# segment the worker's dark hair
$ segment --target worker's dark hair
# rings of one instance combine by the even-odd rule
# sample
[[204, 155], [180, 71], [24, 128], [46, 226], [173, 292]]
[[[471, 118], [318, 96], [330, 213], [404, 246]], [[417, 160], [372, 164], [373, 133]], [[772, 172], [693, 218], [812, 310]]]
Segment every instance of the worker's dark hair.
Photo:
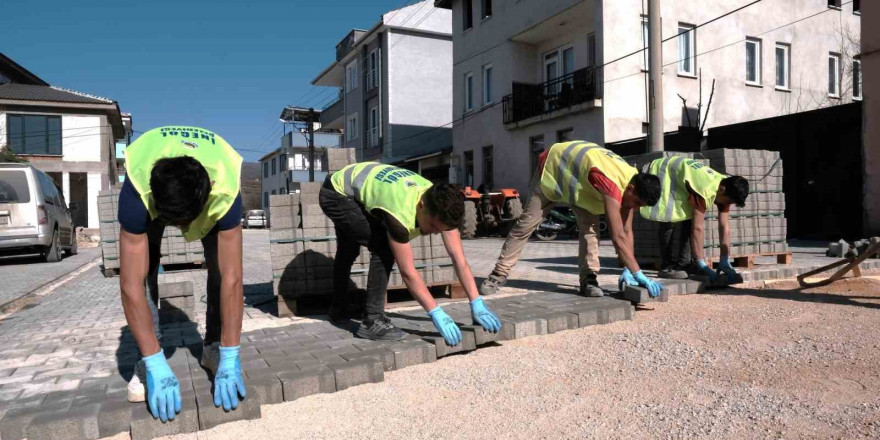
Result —
[[639, 198], [646, 206], [654, 206], [659, 200], [661, 192], [661, 186], [659, 178], [656, 175], [640, 172], [632, 178], [630, 182], [634, 187]]
[[150, 185], [159, 219], [170, 225], [182, 226], [187, 225], [198, 217], [206, 204], [211, 190], [211, 183], [209, 175], [203, 166], [192, 157], [184, 156], [160, 159], [155, 163], [151, 172]]
[[464, 198], [459, 188], [455, 186], [445, 183], [440, 183], [434, 185], [426, 191], [422, 199], [425, 203], [429, 215], [436, 217], [445, 225], [452, 229], [456, 229], [461, 225], [464, 214]]
[[725, 186], [725, 195], [732, 199], [736, 206], [741, 207], [745, 207], [745, 202], [750, 192], [748, 180], [740, 176], [729, 176], [721, 181], [721, 185]]

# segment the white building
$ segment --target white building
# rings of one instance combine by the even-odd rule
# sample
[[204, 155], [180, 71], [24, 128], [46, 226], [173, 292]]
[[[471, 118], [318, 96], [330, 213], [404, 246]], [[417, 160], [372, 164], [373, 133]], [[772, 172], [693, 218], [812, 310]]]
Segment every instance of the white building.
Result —
[[10, 59], [0, 53], [0, 146], [7, 146], [17, 155], [25, 158], [34, 166], [48, 173], [63, 190], [64, 196], [71, 208], [75, 225], [90, 228], [99, 228], [97, 201], [98, 191], [109, 189], [117, 180], [116, 141], [127, 138], [118, 104], [112, 100], [52, 86]]
[[[525, 192], [539, 153], [557, 141], [580, 138], [604, 145], [641, 137], [648, 132], [646, 52], [638, 52], [647, 46], [647, 3], [642, 0], [436, 0], [435, 6], [452, 10], [453, 49], [453, 133], [455, 178], [460, 184], [514, 187]], [[700, 28], [694, 27], [743, 5], [735, 2], [662, 0], [663, 71], [664, 133], [696, 128], [696, 105], [702, 99], [704, 115], [713, 79], [716, 83], [711, 107], [704, 117], [708, 128], [783, 115], [860, 99], [858, 50], [860, 20], [857, 1], [840, 6], [840, 0], [775, 0], [761, 2]], [[678, 94], [687, 100], [686, 111]], [[815, 17], [795, 22], [823, 10]]]
[[321, 116], [321, 124], [326, 129], [338, 129], [344, 132], [343, 147], [357, 149], [358, 160], [375, 160], [402, 165], [420, 172], [429, 179], [444, 181], [448, 179], [449, 157], [452, 147], [451, 131], [452, 109], [452, 36], [450, 11], [432, 8], [432, 0], [426, 0], [384, 14], [370, 30], [352, 30], [336, 47], [336, 60], [312, 81], [313, 85], [340, 88], [339, 98], [324, 109]]
[[[294, 193], [299, 192], [299, 182], [309, 182], [309, 172], [310, 166], [308, 152], [304, 136], [297, 131], [292, 131], [282, 135], [280, 148], [268, 153], [259, 159], [261, 171], [260, 177], [262, 195], [261, 204], [262, 209], [268, 210], [270, 195]], [[323, 182], [327, 175], [326, 158], [326, 149], [335, 148], [339, 146], [339, 135], [324, 133], [315, 133], [315, 163], [314, 182]]]

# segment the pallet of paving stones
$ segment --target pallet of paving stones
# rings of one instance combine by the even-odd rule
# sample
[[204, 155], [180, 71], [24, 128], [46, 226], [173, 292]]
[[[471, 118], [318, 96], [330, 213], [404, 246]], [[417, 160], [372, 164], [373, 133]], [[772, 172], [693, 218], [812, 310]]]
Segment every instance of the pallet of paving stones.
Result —
[[[787, 224], [785, 217], [785, 200], [782, 185], [783, 168], [778, 152], [759, 150], [742, 150], [722, 149], [695, 153], [659, 152], [627, 157], [627, 161], [644, 171], [649, 163], [656, 159], [677, 155], [695, 159], [722, 173], [741, 175], [750, 181], [750, 194], [744, 207], [732, 207], [730, 214], [730, 255], [740, 267], [750, 267], [757, 255], [776, 255], [781, 263], [790, 262], [790, 251], [786, 242]], [[661, 257], [659, 231], [660, 223], [647, 220], [638, 215], [633, 220], [635, 255], [640, 265], [660, 269]], [[706, 214], [704, 251], [708, 261], [720, 257], [720, 240], [718, 234], [718, 209], [713, 205]], [[677, 249], [680, 244], [679, 236], [673, 238], [672, 249]]]
[[[119, 266], [119, 241], [120, 227], [117, 216], [118, 208], [119, 189], [113, 189], [99, 192], [98, 203], [103, 272], [106, 277], [118, 276]], [[201, 241], [186, 242], [180, 229], [171, 225], [165, 228], [160, 247], [161, 258], [160, 262], [167, 270], [178, 269], [189, 269], [195, 266], [201, 266], [204, 262], [204, 251]]]
[[129, 403], [126, 399], [127, 382], [138, 356], [134, 337], [127, 332], [116, 352], [118, 363], [110, 377], [90, 378], [85, 374], [68, 373], [70, 388], [49, 395], [37, 393], [6, 402], [0, 412], [0, 438], [38, 440], [91, 440], [127, 433], [135, 440], [196, 432], [234, 421], [260, 419], [264, 406], [297, 400], [310, 395], [342, 391], [355, 386], [383, 382], [387, 372], [436, 361], [446, 355], [473, 351], [487, 344], [632, 319], [634, 307], [628, 302], [606, 297], [588, 298], [553, 292], [535, 292], [524, 295], [486, 300], [502, 321], [501, 333], [491, 334], [472, 324], [469, 305], [465, 302], [446, 304], [443, 309], [462, 327], [462, 343], [448, 347], [421, 309], [391, 312], [388, 317], [409, 335], [404, 341], [384, 342], [354, 338], [352, 332], [324, 321], [269, 328], [243, 333], [241, 340], [241, 363], [248, 394], [236, 410], [227, 412], [213, 405], [212, 378], [199, 364], [202, 346], [194, 323], [175, 323], [164, 327], [163, 346], [169, 365], [180, 383], [183, 406], [175, 420], [164, 423], [153, 419], [144, 403]]

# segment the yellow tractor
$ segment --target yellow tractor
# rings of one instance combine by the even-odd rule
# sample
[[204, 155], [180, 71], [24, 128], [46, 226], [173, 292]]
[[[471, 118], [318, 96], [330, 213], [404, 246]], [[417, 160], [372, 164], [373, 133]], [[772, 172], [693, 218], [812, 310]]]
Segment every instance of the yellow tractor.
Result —
[[465, 200], [465, 213], [463, 222], [460, 228], [461, 237], [465, 239], [471, 239], [477, 236], [489, 236], [498, 235], [505, 236], [515, 222], [523, 214], [523, 205], [517, 190], [508, 188], [486, 193], [481, 193], [468, 186], [462, 190]]

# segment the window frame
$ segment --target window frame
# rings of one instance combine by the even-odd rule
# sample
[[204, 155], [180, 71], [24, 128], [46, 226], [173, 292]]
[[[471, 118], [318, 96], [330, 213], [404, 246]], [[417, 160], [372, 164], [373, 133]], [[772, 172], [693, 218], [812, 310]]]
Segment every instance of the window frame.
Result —
[[[745, 83], [750, 86], [761, 86], [763, 78], [762, 71], [762, 43], [761, 39], [751, 37], [747, 37], [745, 42], [746, 50], [746, 74]], [[751, 45], [755, 48], [755, 57], [754, 72], [749, 72], [748, 63], [749, 46]], [[754, 73], [755, 80], [750, 80], [749, 77], [753, 73]]]
[[587, 67], [596, 67], [598, 63], [597, 57], [596, 46], [596, 36], [595, 32], [587, 33]]
[[829, 82], [829, 86], [827, 92], [828, 97], [833, 98], [839, 99], [841, 94], [841, 81], [842, 77], [841, 70], [841, 55], [837, 53], [831, 52], [828, 55], [827, 59], [829, 62], [833, 60], [835, 62], [834, 91], [832, 92], [830, 85], [831, 78], [830, 64], [828, 65], [829, 71], [829, 76], [828, 78]]
[[268, 160], [263, 162], [263, 177], [264, 179], [269, 177], [269, 162]]
[[863, 87], [862, 80], [863, 74], [862, 70], [861, 61], [859, 58], [855, 58], [852, 60], [853, 90], [852, 95], [854, 101], [861, 101], [863, 98]]
[[642, 70], [646, 72], [649, 71], [649, 50], [648, 50], [650, 38], [649, 18], [644, 15], [640, 15], [641, 23], [641, 28], [643, 47], [643, 53]]
[[[530, 170], [531, 176], [535, 174], [538, 164], [540, 154], [546, 149], [545, 137], [544, 134], [540, 134], [529, 137], [529, 148]], [[540, 149], [536, 148], [540, 144]]]
[[474, 90], [473, 72], [468, 72], [464, 74], [464, 113], [470, 112], [474, 110], [474, 105], [473, 94]]
[[838, 9], [838, 10], [842, 8], [842, 0], [828, 0], [827, 3], [827, 7], [830, 8], [834, 9]]
[[277, 174], [277, 156], [275, 157], [273, 157], [271, 161], [271, 175], [273, 176]]
[[[482, 160], [483, 170], [482, 182], [487, 191], [494, 187], [494, 145], [489, 145], [482, 148]], [[487, 176], [491, 176], [491, 180], [487, 180]], [[488, 161], [487, 158], [487, 151], [488, 155]]]
[[379, 59], [378, 48], [371, 51], [368, 55], [369, 71], [369, 77], [368, 88], [371, 89], [378, 87], [379, 83], [379, 72], [378, 74]]
[[[791, 73], [791, 45], [787, 43], [778, 42], [775, 44], [774, 57], [776, 65], [774, 82], [776, 90], [786, 91], [790, 91]], [[779, 62], [775, 52], [781, 49], [784, 51], [784, 56], [783, 73], [785, 84], [781, 86], [778, 81], [779, 67]]]
[[350, 93], [358, 88], [358, 63], [357, 59], [356, 59], [349, 63], [345, 66], [346, 76], [345, 83], [346, 89], [346, 93]]
[[463, 0], [463, 32], [472, 29], [474, 22], [473, 17], [474, 19], [473, 8], [474, 10], [473, 0]]
[[346, 129], [346, 141], [352, 141], [358, 139], [358, 131], [359, 127], [358, 118], [359, 114], [357, 112], [350, 114], [347, 118]]
[[[678, 29], [677, 38], [679, 54], [679, 58], [677, 64], [677, 74], [680, 76], [696, 78], [697, 67], [696, 40], [696, 26], [690, 24], [679, 22], [677, 29]], [[682, 40], [684, 37], [688, 36], [688, 45], [689, 57], [683, 57], [682, 50]], [[691, 70], [683, 70], [683, 66], [689, 59]]]
[[[375, 147], [379, 147], [379, 109], [378, 105], [377, 105], [370, 108], [368, 115], [368, 127], [367, 131], [368, 133], [367, 144], [369, 148]], [[375, 142], [372, 140], [375, 135]]]
[[467, 186], [473, 187], [475, 182], [474, 165], [474, 150], [468, 150], [463, 152], [464, 172], [464, 185]]
[[[64, 155], [63, 117], [58, 115], [16, 113], [6, 113], [6, 121], [7, 143], [11, 151], [18, 155], [43, 156], [53, 156], [60, 157]], [[43, 118], [41, 129], [29, 134], [28, 128], [28, 119], [38, 119]], [[19, 146], [11, 140], [16, 136], [13, 136], [13, 119], [20, 121], [18, 129], [23, 142]], [[43, 149], [40, 151], [36, 151], [36, 147], [28, 147], [28, 141], [29, 137], [34, 143], [39, 136], [37, 134], [42, 134]], [[57, 121], [57, 130], [53, 128], [50, 129], [50, 121]], [[52, 146], [57, 141], [57, 149]]]
[[860, 10], [860, 0], [852, 0], [853, 14], [856, 15], [861, 15]]
[[[556, 139], [557, 143], [566, 142], [568, 142], [574, 140], [573, 137], [573, 127], [567, 127], [569, 128], [561, 129], [556, 131]], [[563, 134], [567, 134], [572, 138], [568, 139], [563, 139]]]
[[492, 80], [493, 66], [490, 62], [489, 64], [484, 65], [482, 70], [483, 74], [483, 85], [482, 102], [483, 106], [491, 105], [494, 101], [493, 97]]
[[[481, 0], [481, 10], [480, 17], [481, 15], [481, 20], [485, 20], [492, 17], [493, 13], [493, 9], [492, 0]], [[488, 15], [486, 12], [488, 10]], [[488, 8], [487, 7], [488, 4]]]

